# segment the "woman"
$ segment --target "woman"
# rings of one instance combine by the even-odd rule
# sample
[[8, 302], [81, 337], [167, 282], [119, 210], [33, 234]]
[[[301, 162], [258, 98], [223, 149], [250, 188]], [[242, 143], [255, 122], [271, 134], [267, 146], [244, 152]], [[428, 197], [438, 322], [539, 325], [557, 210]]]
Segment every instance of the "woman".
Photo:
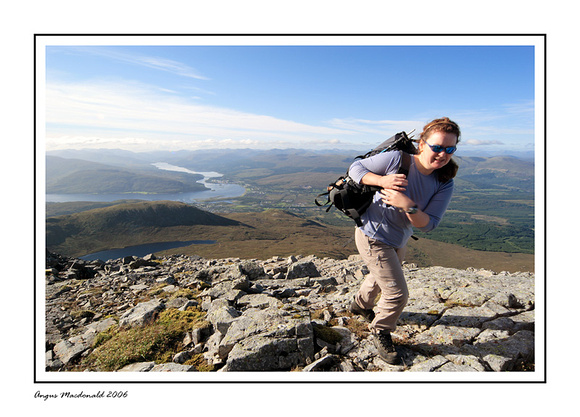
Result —
[[[363, 226], [356, 229], [355, 238], [358, 251], [369, 269], [369, 273], [355, 296], [350, 308], [351, 312], [361, 315], [371, 322], [369, 327], [374, 336], [374, 341], [381, 357], [390, 364], [400, 364], [400, 359], [393, 345], [390, 333], [395, 330], [397, 321], [407, 302], [408, 292], [401, 265], [404, 257], [405, 247], [414, 227], [427, 232], [437, 227], [446, 210], [452, 195], [454, 186], [453, 178], [457, 171], [457, 165], [451, 158], [459, 141], [460, 131], [459, 126], [448, 118], [440, 118], [429, 123], [423, 128], [418, 146], [418, 153], [411, 158], [408, 176], [396, 173], [401, 160], [400, 151], [384, 152], [369, 158], [356, 161], [349, 169], [350, 177], [358, 183], [382, 187], [381, 191], [376, 193], [372, 203], [362, 217]], [[380, 293], [380, 299], [375, 306], [375, 300]]]

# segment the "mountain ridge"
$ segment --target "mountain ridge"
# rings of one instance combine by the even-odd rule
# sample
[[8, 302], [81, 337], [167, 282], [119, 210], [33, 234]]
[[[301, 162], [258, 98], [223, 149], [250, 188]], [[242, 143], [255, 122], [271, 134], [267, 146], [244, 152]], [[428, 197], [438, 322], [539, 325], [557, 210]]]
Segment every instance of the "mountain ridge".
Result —
[[160, 230], [166, 228], [194, 226], [239, 226], [240, 222], [201, 210], [188, 204], [172, 201], [136, 201], [131, 203], [126, 202], [106, 207], [100, 207], [76, 213], [47, 218], [46, 223], [46, 244], [48, 249], [61, 250], [65, 253], [77, 253], [81, 251], [95, 252], [115, 247], [116, 242], [126, 242], [130, 239], [141, 240], [145, 234], [156, 236]]
[[208, 190], [203, 184], [196, 182], [202, 179], [202, 175], [173, 172], [160, 170], [149, 166], [139, 166], [135, 167], [111, 165], [79, 159], [70, 159], [53, 156], [46, 156], [46, 192], [53, 194], [96, 194], [119, 193], [161, 193], [165, 194]]
[[[123, 150], [123, 159], [115, 154], [113, 150], [96, 150], [56, 151], [50, 152], [47, 158], [65, 158], [57, 155], [63, 155], [79, 160], [85, 159], [92, 163], [100, 162], [118, 167], [125, 165], [127, 167], [148, 167], [155, 162], [165, 162], [195, 171], [216, 171], [228, 175], [246, 170], [271, 169], [274, 176], [290, 172], [314, 172], [344, 173], [356, 156], [365, 152], [352, 150], [322, 151], [295, 149], [283, 149], [255, 150], [251, 149], [231, 150], [226, 149], [170, 152], [151, 152], [137, 153]], [[504, 155], [487, 157], [466, 156], [454, 155], [460, 166], [460, 173], [473, 174], [483, 170], [496, 171], [501, 174], [507, 171], [511, 174], [529, 177], [534, 175], [534, 163], [517, 157]], [[48, 172], [47, 177], [51, 181], [52, 173]]]

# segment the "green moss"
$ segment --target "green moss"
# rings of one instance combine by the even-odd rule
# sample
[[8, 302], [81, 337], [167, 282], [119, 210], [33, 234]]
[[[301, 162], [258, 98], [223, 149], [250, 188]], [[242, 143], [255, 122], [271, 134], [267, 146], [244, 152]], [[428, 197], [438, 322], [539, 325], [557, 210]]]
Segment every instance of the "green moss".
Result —
[[115, 325], [110, 327], [105, 331], [101, 332], [97, 334], [94, 340], [92, 345], [93, 349], [94, 349], [101, 345], [112, 338], [118, 331], [118, 327], [119, 326]]
[[160, 314], [157, 320], [149, 325], [122, 330], [115, 326], [98, 335], [94, 344], [95, 348], [83, 363], [85, 368], [100, 371], [115, 371], [131, 363], [146, 361], [154, 361], [158, 363], [170, 362], [174, 354], [180, 351], [185, 333], [193, 328], [204, 328], [210, 325], [205, 319], [205, 313], [195, 309], [191, 308], [183, 312], [176, 309], [167, 309]]
[[210, 364], [204, 359], [203, 354], [197, 354], [192, 357], [192, 358], [185, 362], [185, 365], [191, 365], [195, 366], [198, 371], [201, 372], [210, 372], [214, 370], [215, 370], [215, 366], [212, 364]]
[[194, 292], [193, 290], [186, 288], [182, 288], [177, 291], [171, 294], [170, 299], [172, 299], [182, 297], [186, 298], [189, 300], [195, 299], [198, 294], [199, 296], [199, 292]]
[[204, 328], [210, 324], [204, 320], [206, 313], [195, 308], [191, 307], [183, 311], [173, 308], [168, 309], [161, 312], [157, 321], [158, 324], [163, 324], [177, 326], [185, 330], [189, 330], [193, 327], [198, 328]]
[[158, 284], [155, 286], [147, 292], [147, 295], [150, 297], [154, 297], [163, 293], [164, 292], [163, 288], [167, 286], [167, 284]]

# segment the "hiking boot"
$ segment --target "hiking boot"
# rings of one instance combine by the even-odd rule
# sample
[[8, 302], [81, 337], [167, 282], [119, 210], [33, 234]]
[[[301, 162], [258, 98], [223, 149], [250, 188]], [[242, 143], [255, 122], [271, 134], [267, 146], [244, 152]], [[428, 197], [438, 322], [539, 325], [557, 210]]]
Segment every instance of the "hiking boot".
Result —
[[351, 313], [364, 317], [368, 322], [372, 322], [374, 320], [375, 314], [373, 310], [371, 309], [364, 309], [359, 306], [354, 299], [353, 300], [349, 309]]
[[386, 330], [381, 330], [383, 331], [373, 332], [374, 338], [374, 343], [379, 353], [379, 355], [383, 360], [392, 365], [397, 365], [401, 364], [401, 359], [395, 349], [391, 336], [390, 332]]

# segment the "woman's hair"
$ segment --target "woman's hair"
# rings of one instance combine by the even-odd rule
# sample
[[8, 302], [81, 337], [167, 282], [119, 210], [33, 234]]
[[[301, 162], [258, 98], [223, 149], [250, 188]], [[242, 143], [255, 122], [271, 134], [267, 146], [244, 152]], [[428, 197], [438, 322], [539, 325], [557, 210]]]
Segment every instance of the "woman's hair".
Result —
[[461, 133], [458, 125], [447, 117], [442, 118], [433, 120], [424, 126], [423, 130], [420, 135], [420, 140], [426, 141], [429, 136], [434, 133], [437, 132], [451, 133], [457, 135], [457, 143], [459, 142]]
[[[458, 125], [446, 117], [442, 118], [436, 119], [425, 125], [420, 135], [420, 140], [426, 141], [429, 136], [434, 133], [437, 132], [451, 133], [456, 135], [458, 144], [460, 140], [460, 130]], [[444, 183], [452, 179], [456, 176], [458, 169], [457, 163], [451, 158], [448, 163], [443, 167], [436, 170], [438, 178], [438, 180]]]

